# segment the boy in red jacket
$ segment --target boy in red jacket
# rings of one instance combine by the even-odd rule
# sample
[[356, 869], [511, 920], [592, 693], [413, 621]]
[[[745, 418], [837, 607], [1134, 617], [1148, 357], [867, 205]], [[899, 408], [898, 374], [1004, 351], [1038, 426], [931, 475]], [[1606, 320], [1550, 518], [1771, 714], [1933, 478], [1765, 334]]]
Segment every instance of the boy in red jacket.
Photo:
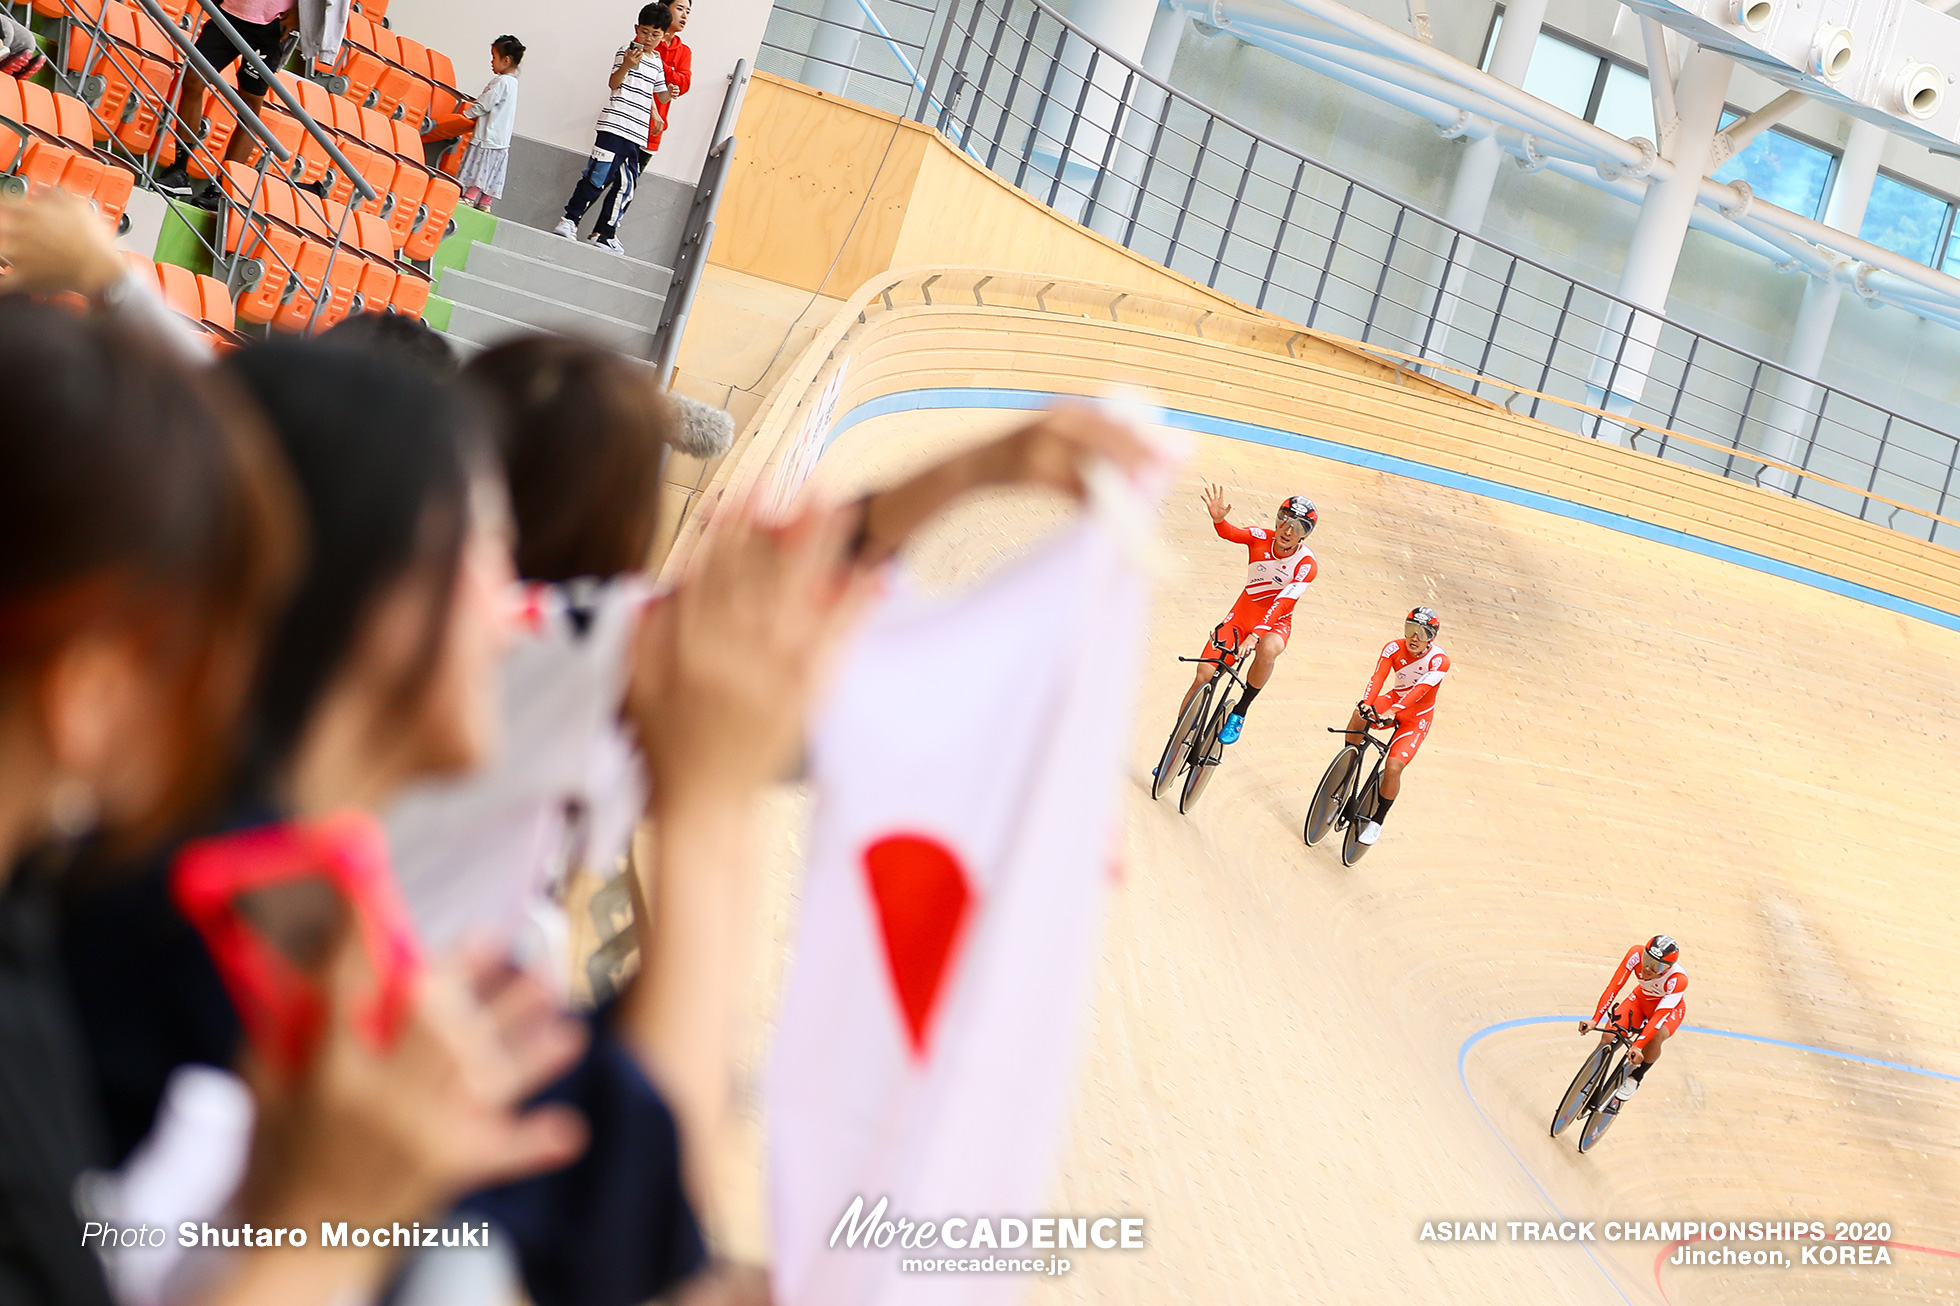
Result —
[[[679, 38], [688, 21], [692, 0], [670, 0], [672, 20], [665, 36], [654, 47], [661, 59], [667, 84], [673, 98], [685, 94], [691, 86], [692, 60], [691, 49]], [[609, 224], [603, 218], [590, 237], [592, 242], [618, 251], [617, 229], [631, 203], [630, 195], [615, 208], [610, 196], [600, 204], [601, 215], [611, 214], [613, 221]], [[664, 136], [670, 103], [664, 100], [655, 105], [661, 124], [661, 131], [651, 133], [641, 159], [642, 168], [652, 152], [657, 151]], [[608, 186], [608, 191], [617, 191], [622, 181], [616, 171]]]

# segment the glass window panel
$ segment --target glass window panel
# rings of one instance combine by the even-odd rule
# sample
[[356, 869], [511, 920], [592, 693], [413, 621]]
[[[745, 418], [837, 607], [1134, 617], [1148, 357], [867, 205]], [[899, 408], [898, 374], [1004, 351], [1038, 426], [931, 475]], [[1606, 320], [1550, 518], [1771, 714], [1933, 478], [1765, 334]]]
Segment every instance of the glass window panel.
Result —
[[1960, 276], [1960, 229], [1956, 231], [1949, 239], [1945, 257], [1941, 267], [1942, 271], [1950, 275]]
[[[1764, 131], [1713, 175], [1716, 181], [1746, 180], [1756, 195], [1767, 202], [1814, 219], [1821, 213], [1835, 157], [1827, 151], [1772, 129]], [[1724, 113], [1723, 127], [1737, 120], [1734, 113]]]
[[1947, 207], [1946, 201], [1880, 173], [1875, 180], [1870, 201], [1859, 234], [1863, 239], [1918, 262], [1928, 264], [1933, 262]]
[[1614, 64], [1609, 68], [1594, 122], [1603, 129], [1628, 140], [1637, 136], [1653, 141], [1656, 137], [1648, 79], [1644, 75]]
[[1495, 15], [1479, 67], [1481, 70], [1488, 71], [1493, 54], [1498, 35], [1501, 31], [1504, 15], [1501, 11]]
[[1523, 83], [1524, 91], [1582, 118], [1590, 103], [1592, 88], [1602, 62], [1599, 58], [1542, 32], [1535, 45], [1532, 60]]

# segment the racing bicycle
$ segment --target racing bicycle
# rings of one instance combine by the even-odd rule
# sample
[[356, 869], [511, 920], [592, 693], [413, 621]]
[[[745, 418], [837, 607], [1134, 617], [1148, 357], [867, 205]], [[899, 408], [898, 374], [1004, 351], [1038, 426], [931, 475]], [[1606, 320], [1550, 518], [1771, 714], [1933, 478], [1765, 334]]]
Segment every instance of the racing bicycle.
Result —
[[1581, 1153], [1589, 1151], [1607, 1131], [1620, 1111], [1604, 1108], [1634, 1069], [1623, 1054], [1640, 1032], [1621, 1024], [1614, 1018], [1609, 1023], [1595, 1028], [1610, 1034], [1611, 1038], [1593, 1049], [1568, 1088], [1551, 1122], [1549, 1135], [1556, 1138], [1581, 1115], [1588, 1116], [1577, 1146]]
[[[1344, 744], [1328, 767], [1314, 795], [1304, 829], [1305, 844], [1315, 847], [1332, 829], [1345, 831], [1340, 857], [1344, 866], [1353, 866], [1369, 849], [1359, 841], [1360, 832], [1375, 813], [1381, 776], [1396, 723], [1381, 717], [1365, 704], [1358, 706], [1365, 723], [1360, 744]], [[1360, 779], [1370, 753], [1375, 754], [1374, 765], [1364, 781]], [[1347, 735], [1347, 728], [1329, 728], [1329, 733]], [[1372, 732], [1380, 728], [1389, 732], [1380, 739]]]
[[1222, 624], [1211, 633], [1210, 642], [1218, 656], [1195, 658], [1179, 657], [1180, 662], [1212, 665], [1216, 670], [1185, 706], [1167, 740], [1154, 776], [1151, 790], [1153, 798], [1161, 797], [1181, 774], [1184, 780], [1178, 810], [1187, 814], [1202, 794], [1222, 757], [1224, 745], [1218, 741], [1224, 724], [1246, 687], [1238, 668], [1244, 664], [1244, 636], [1237, 626], [1231, 628], [1231, 646], [1221, 642]]

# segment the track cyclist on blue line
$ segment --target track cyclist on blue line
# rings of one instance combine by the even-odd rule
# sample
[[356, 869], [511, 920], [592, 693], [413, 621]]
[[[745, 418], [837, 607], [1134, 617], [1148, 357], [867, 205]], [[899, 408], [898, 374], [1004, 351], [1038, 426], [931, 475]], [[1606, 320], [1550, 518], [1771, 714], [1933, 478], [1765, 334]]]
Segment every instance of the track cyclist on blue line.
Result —
[[[1684, 1021], [1686, 1008], [1684, 994], [1689, 980], [1680, 964], [1678, 943], [1664, 933], [1629, 949], [1601, 996], [1592, 1019], [1579, 1023], [1579, 1032], [1585, 1034], [1605, 1024], [1609, 1008], [1621, 1026], [1638, 1032], [1627, 1057], [1634, 1070], [1603, 1109], [1614, 1113], [1634, 1095], [1646, 1073], [1659, 1058], [1665, 1041]], [[1614, 1000], [1629, 979], [1637, 979], [1637, 988], [1614, 1008]], [[1601, 1033], [1602, 1045], [1611, 1035]]]
[[[1256, 641], [1246, 677], [1248, 688], [1228, 717], [1218, 738], [1223, 745], [1239, 740], [1249, 708], [1270, 679], [1277, 660], [1286, 648], [1294, 605], [1318, 575], [1317, 561], [1305, 542], [1318, 523], [1318, 512], [1310, 498], [1291, 496], [1277, 508], [1273, 529], [1233, 526], [1227, 518], [1232, 506], [1225, 501], [1222, 487], [1214, 484], [1207, 487], [1202, 499], [1220, 537], [1248, 548], [1248, 582], [1216, 634], [1220, 643], [1230, 644], [1235, 627], [1243, 641]], [[1216, 672], [1212, 666], [1200, 664], [1184, 699], [1185, 705]], [[1209, 657], [1215, 652], [1208, 643], [1198, 656]]]

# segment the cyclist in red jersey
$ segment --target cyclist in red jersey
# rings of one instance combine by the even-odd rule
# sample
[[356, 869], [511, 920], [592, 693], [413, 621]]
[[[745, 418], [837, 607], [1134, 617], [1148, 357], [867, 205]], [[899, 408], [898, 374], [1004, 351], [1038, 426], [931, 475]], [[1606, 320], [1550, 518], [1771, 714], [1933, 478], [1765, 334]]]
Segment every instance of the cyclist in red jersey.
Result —
[[1450, 667], [1450, 659], [1436, 642], [1441, 622], [1435, 611], [1423, 605], [1412, 610], [1405, 619], [1405, 636], [1382, 647], [1375, 670], [1349, 722], [1347, 741], [1358, 745], [1365, 726], [1364, 709], [1394, 726], [1380, 784], [1373, 818], [1364, 824], [1357, 838], [1361, 844], [1372, 845], [1379, 840], [1381, 826], [1400, 791], [1402, 774], [1427, 738], [1440, 686]]
[[[1640, 1031], [1627, 1056], [1634, 1070], [1603, 1109], [1614, 1113], [1634, 1095], [1648, 1070], [1660, 1057], [1663, 1044], [1686, 1018], [1684, 992], [1689, 982], [1679, 963], [1679, 946], [1670, 936], [1658, 935], [1629, 949], [1614, 972], [1589, 1021], [1580, 1021], [1579, 1030], [1583, 1035], [1605, 1024], [1609, 1009], [1622, 1026]], [[1637, 989], [1615, 1008], [1614, 1000], [1629, 979], [1637, 980]], [[1611, 1037], [1601, 1033], [1602, 1045]]]
[[[1214, 484], [1207, 487], [1202, 499], [1220, 538], [1246, 546], [1248, 554], [1248, 582], [1232, 609], [1215, 632], [1221, 643], [1231, 644], [1235, 628], [1242, 643], [1239, 656], [1252, 652], [1252, 663], [1246, 674], [1247, 690], [1228, 717], [1218, 739], [1226, 745], [1238, 741], [1247, 711], [1270, 679], [1277, 660], [1286, 648], [1294, 606], [1317, 575], [1317, 562], [1305, 541], [1319, 521], [1313, 501], [1297, 495], [1281, 503], [1272, 529], [1233, 526], [1227, 518], [1232, 506], [1225, 501], [1222, 487]], [[1210, 666], [1200, 664], [1179, 712], [1217, 671]], [[1199, 656], [1211, 657], [1217, 654], [1208, 641]]]

